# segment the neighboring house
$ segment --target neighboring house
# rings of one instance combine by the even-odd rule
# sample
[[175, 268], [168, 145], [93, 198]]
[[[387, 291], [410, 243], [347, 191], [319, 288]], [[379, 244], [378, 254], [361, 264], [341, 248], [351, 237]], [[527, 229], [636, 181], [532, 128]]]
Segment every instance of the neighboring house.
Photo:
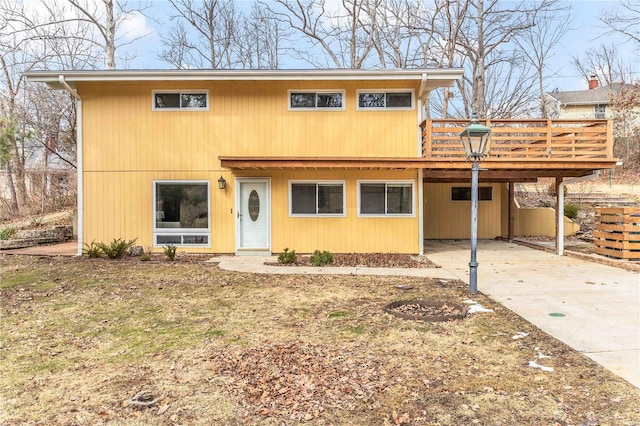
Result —
[[609, 119], [613, 118], [612, 100], [614, 96], [620, 92], [623, 88], [629, 90], [634, 86], [630, 84], [615, 83], [607, 86], [600, 86], [597, 77], [592, 76], [589, 82], [587, 90], [567, 91], [555, 91], [547, 93], [546, 98], [546, 104], [547, 116], [551, 118], [570, 119]]
[[[29, 197], [33, 200], [42, 201], [42, 198], [50, 198], [58, 196], [67, 196], [75, 193], [75, 180], [76, 170], [70, 165], [75, 163], [74, 154], [57, 150], [55, 144], [51, 144], [48, 149], [40, 143], [26, 138], [23, 149], [25, 156], [25, 186]], [[3, 167], [0, 171], [0, 198], [10, 201], [11, 195], [6, 171]]]
[[[158, 248], [170, 243], [190, 251], [243, 254], [280, 252], [286, 247], [302, 253], [318, 249], [336, 252], [382, 252], [421, 253], [424, 238], [469, 238], [470, 226], [470, 163], [465, 160], [458, 135], [468, 124], [468, 120], [425, 120], [424, 112], [431, 90], [453, 84], [464, 72], [460, 69], [419, 69], [411, 70], [301, 70], [224, 71], [218, 70], [36, 71], [25, 74], [31, 82], [45, 82], [53, 89], [65, 89], [78, 98], [79, 248], [85, 242], [137, 238], [140, 245]], [[479, 238], [512, 237], [518, 221], [513, 194], [514, 182], [534, 181], [540, 177], [555, 177], [558, 184], [566, 177], [584, 176], [615, 165], [607, 126], [593, 137], [593, 123], [549, 123], [545, 120], [492, 120], [493, 142], [490, 155], [482, 164], [479, 215]]]

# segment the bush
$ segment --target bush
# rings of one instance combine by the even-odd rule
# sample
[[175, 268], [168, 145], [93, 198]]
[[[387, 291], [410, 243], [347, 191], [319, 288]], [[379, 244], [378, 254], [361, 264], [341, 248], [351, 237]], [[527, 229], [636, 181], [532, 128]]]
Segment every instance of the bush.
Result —
[[96, 241], [93, 241], [89, 244], [85, 243], [83, 249], [83, 254], [87, 255], [90, 258], [96, 258], [101, 257], [102, 253], [103, 253], [100, 247], [94, 242]]
[[151, 254], [152, 252], [151, 247], [148, 247], [146, 251], [140, 256], [140, 260], [143, 261], [150, 261], [151, 259]]
[[135, 243], [137, 239], [126, 241], [122, 239], [118, 238], [113, 240], [108, 244], [100, 243], [94, 243], [107, 257], [111, 259], [115, 259], [123, 257], [127, 252]]
[[578, 215], [579, 207], [573, 204], [568, 204], [564, 206], [564, 214], [567, 218], [572, 219], [576, 218]]
[[310, 262], [315, 266], [324, 266], [333, 262], [334, 258], [332, 253], [328, 251], [323, 251], [315, 250], [313, 254], [310, 257]]
[[9, 226], [0, 230], [0, 240], [6, 240], [10, 239], [13, 235], [15, 233], [16, 229], [17, 228]]
[[287, 247], [285, 248], [283, 252], [281, 252], [278, 256], [278, 262], [282, 264], [291, 264], [296, 263], [297, 259], [297, 256], [295, 250], [293, 250], [289, 252]]
[[163, 252], [167, 259], [172, 261], [175, 259], [177, 251], [177, 247], [171, 244], [170, 244], [163, 246]]

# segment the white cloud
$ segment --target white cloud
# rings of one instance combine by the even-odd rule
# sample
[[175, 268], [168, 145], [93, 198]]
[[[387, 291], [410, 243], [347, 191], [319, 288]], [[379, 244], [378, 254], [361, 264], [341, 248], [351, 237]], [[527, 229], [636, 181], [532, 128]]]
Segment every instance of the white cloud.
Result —
[[123, 18], [116, 35], [118, 39], [125, 41], [132, 41], [155, 32], [153, 28], [148, 25], [147, 18], [141, 13], [137, 11], [132, 11]]

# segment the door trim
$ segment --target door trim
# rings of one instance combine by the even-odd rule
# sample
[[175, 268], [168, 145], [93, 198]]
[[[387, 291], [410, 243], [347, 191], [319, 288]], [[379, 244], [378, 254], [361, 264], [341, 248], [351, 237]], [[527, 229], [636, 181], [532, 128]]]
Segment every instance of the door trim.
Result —
[[[235, 213], [234, 217], [235, 229], [236, 230], [235, 235], [236, 240], [235, 244], [236, 250], [236, 255], [271, 255], [272, 251], [271, 224], [271, 177], [235, 177]], [[246, 248], [240, 247], [241, 241], [241, 228], [238, 216], [238, 214], [241, 210], [241, 183], [265, 183], [266, 201], [267, 207], [266, 211], [267, 235], [267, 247], [253, 248]]]

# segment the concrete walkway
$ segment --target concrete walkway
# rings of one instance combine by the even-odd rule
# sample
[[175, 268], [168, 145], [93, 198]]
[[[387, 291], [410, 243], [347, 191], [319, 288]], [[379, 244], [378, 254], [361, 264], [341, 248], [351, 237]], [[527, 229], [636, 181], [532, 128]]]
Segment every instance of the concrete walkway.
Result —
[[[478, 290], [505, 306], [546, 332], [597, 362], [640, 389], [640, 274], [619, 268], [553, 254], [516, 244], [491, 240], [478, 242]], [[354, 267], [345, 268], [287, 267], [263, 265], [265, 261], [276, 261], [276, 257], [258, 257], [242, 256], [214, 258], [209, 261], [218, 262], [221, 269], [254, 273], [299, 274], [339, 274], [432, 277], [461, 280], [468, 283], [469, 241], [428, 241], [425, 245], [425, 255], [442, 268], [405, 269]], [[564, 316], [550, 316], [557, 313]]]

